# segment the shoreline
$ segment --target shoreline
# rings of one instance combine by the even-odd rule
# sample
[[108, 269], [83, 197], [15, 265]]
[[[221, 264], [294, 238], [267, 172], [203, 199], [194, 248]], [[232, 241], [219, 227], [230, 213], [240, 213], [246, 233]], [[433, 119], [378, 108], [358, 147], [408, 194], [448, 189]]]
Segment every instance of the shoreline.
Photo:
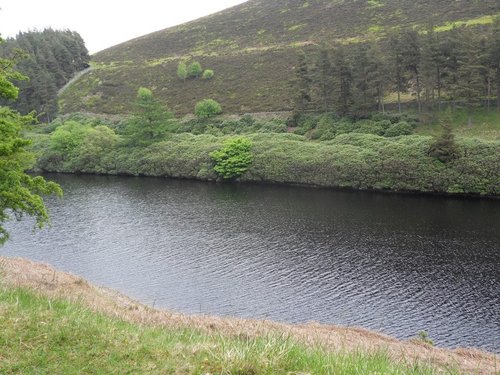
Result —
[[194, 177], [160, 176], [144, 174], [136, 174], [121, 173], [117, 174], [107, 173], [52, 171], [36, 169], [29, 172], [33, 174], [48, 175], [63, 175], [86, 176], [111, 177], [142, 178], [150, 178], [170, 180], [189, 181], [219, 185], [229, 185], [262, 186], [289, 187], [293, 187], [309, 189], [329, 190], [333, 192], [337, 192], [365, 193], [387, 195], [404, 196], [434, 198], [453, 198], [461, 200], [474, 199], [472, 200], [500, 201], [500, 194], [492, 195], [485, 195], [470, 193], [454, 193], [435, 191], [401, 190], [380, 189], [370, 188], [365, 189], [361, 188], [334, 186], [287, 182], [280, 182], [261, 180], [262, 181], [253, 180], [239, 179], [232, 181], [225, 181], [218, 179], [202, 179]]
[[1, 280], [0, 287], [29, 289], [49, 298], [61, 298], [81, 303], [92, 310], [114, 318], [145, 326], [161, 327], [166, 329], [183, 328], [193, 328], [209, 333], [214, 333], [236, 337], [260, 337], [272, 334], [284, 335], [310, 347], [318, 346], [330, 352], [366, 352], [385, 351], [394, 359], [405, 363], [419, 361], [431, 364], [439, 369], [448, 369], [454, 366], [465, 373], [490, 374], [499, 370], [497, 354], [475, 349], [462, 348], [452, 349], [444, 349], [435, 347], [416, 340], [403, 341], [383, 334], [357, 327], [344, 327], [314, 323], [300, 324], [295, 325], [254, 319], [224, 318], [200, 315], [190, 315], [158, 309], [142, 304], [114, 290], [93, 285], [82, 278], [69, 273], [59, 271], [49, 265], [35, 262], [21, 258], [9, 258], [0, 256], [0, 272]]

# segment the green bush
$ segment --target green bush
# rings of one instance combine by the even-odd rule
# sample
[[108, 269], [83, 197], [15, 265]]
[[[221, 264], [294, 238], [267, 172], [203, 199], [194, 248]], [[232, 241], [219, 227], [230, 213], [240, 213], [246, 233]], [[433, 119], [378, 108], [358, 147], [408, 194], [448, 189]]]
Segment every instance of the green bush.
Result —
[[207, 80], [209, 80], [213, 78], [214, 76], [214, 71], [210, 69], [208, 69], [203, 72], [202, 79]]
[[195, 107], [195, 115], [200, 118], [209, 118], [219, 114], [223, 111], [219, 103], [212, 99], [206, 99], [197, 103]]
[[[33, 150], [40, 156], [37, 166], [40, 170], [49, 172], [98, 173], [175, 177], [208, 180], [238, 178], [243, 181], [265, 181], [273, 183], [289, 183], [319, 186], [373, 189], [496, 195], [500, 194], [499, 186], [500, 142], [475, 139], [454, 139], [447, 131], [438, 140], [430, 136], [410, 135], [390, 138], [373, 134], [364, 134], [351, 131], [333, 136], [333, 131], [352, 130], [354, 125], [360, 127], [356, 130], [386, 127], [386, 120], [365, 122], [361, 125], [346, 121], [333, 122], [333, 126], [324, 130], [319, 142], [309, 141], [306, 137], [288, 133], [262, 132], [273, 131], [274, 123], [251, 120], [248, 127], [238, 120], [193, 119], [180, 124], [178, 130], [181, 134], [170, 133], [164, 140], [147, 145], [143, 144], [129, 145], [125, 135], [117, 135], [110, 129], [103, 126], [91, 126], [71, 121], [62, 122], [52, 135], [33, 134]], [[246, 131], [248, 135], [223, 141], [221, 134], [236, 134]], [[389, 127], [398, 123], [389, 123]]]
[[91, 126], [82, 124], [72, 120], [64, 123], [57, 128], [50, 136], [51, 149], [60, 153], [65, 157], [67, 157], [73, 153], [82, 143], [88, 132], [92, 129]]
[[194, 78], [195, 78], [199, 77], [202, 73], [203, 71], [201, 65], [198, 61], [195, 61], [191, 63], [188, 68], [188, 76]]
[[414, 127], [407, 122], [406, 121], [403, 121], [390, 125], [388, 129], [386, 130], [385, 131], [383, 135], [387, 137], [395, 137], [404, 135], [408, 135], [412, 134]]
[[177, 74], [178, 78], [184, 81], [185, 81], [188, 75], [188, 70], [186, 65], [185, 62], [182, 61], [178, 63]]
[[252, 143], [249, 139], [242, 137], [230, 139], [225, 141], [222, 148], [210, 153], [210, 157], [215, 163], [214, 169], [218, 175], [225, 179], [231, 179], [239, 177], [247, 171], [248, 167], [252, 164], [253, 156], [251, 151], [252, 147]]
[[256, 132], [263, 133], [284, 133], [288, 130], [286, 124], [278, 122], [269, 121], [269, 122], [265, 121], [267, 122], [257, 122], [254, 126]]

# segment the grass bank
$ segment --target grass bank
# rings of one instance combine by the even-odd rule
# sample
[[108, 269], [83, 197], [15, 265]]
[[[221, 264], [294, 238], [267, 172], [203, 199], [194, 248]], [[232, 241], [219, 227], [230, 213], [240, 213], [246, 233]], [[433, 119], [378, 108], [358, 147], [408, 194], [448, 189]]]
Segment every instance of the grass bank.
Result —
[[183, 315], [151, 309], [115, 292], [93, 286], [81, 278], [57, 271], [50, 267], [21, 259], [0, 258], [2, 278], [0, 285], [0, 372], [8, 374], [99, 373], [224, 374], [382, 374], [493, 373], [496, 359], [491, 354], [470, 350], [441, 350], [418, 342], [401, 342], [386, 336], [355, 328], [330, 327], [317, 325], [291, 326], [277, 323]]

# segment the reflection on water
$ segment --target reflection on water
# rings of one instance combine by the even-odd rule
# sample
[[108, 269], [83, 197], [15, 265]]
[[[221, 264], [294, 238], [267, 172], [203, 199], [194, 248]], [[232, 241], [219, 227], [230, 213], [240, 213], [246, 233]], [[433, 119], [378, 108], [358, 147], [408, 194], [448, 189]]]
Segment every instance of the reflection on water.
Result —
[[443, 346], [474, 346], [500, 352], [500, 202], [495, 201], [307, 189], [293, 187], [222, 185], [159, 179], [58, 175], [50, 177], [61, 183], [65, 191], [65, 199], [48, 201], [53, 219], [53, 228], [33, 234], [30, 222], [11, 223], [12, 241], [0, 250], [4, 254], [28, 257], [83, 276], [95, 283], [117, 289], [144, 302], [184, 312], [263, 318], [291, 322], [313, 321], [370, 328], [402, 338], [414, 337], [419, 330], [426, 330], [436, 343]]

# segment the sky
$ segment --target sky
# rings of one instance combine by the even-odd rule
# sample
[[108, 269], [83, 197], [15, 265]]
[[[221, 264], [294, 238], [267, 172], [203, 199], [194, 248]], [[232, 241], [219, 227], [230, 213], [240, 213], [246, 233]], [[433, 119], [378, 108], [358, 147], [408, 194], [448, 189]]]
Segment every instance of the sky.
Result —
[[0, 34], [3, 38], [14, 37], [19, 31], [40, 30], [49, 27], [59, 30], [66, 29], [79, 32], [91, 54], [125, 41], [159, 30], [186, 22], [224, 9], [245, 2], [244, 0], [140, 0], [46, 0], [0, 0]]

